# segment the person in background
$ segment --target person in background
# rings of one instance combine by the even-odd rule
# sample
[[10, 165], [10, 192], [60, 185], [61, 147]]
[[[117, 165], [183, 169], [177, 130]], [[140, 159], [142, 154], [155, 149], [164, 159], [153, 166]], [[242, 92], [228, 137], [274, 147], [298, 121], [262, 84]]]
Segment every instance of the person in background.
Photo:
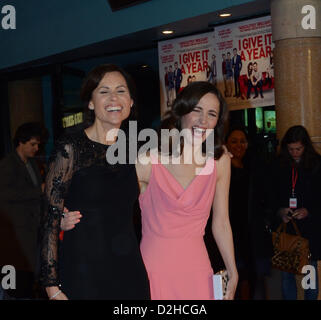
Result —
[[227, 59], [225, 60], [226, 64], [226, 79], [227, 89], [227, 93], [226, 97], [231, 97], [232, 95], [232, 90], [233, 92], [232, 85], [233, 71], [232, 64], [232, 60], [230, 54], [230, 52], [227, 52]]
[[8, 290], [8, 294], [13, 297], [19, 299], [28, 299], [37, 298], [40, 293], [37, 288], [37, 278], [39, 257], [38, 238], [39, 225], [43, 202], [43, 194], [44, 184], [35, 157], [38, 151], [44, 129], [39, 123], [29, 122], [31, 123], [25, 123], [18, 127], [13, 140], [15, 150], [0, 161], [0, 270], [2, 265], [11, 265], [15, 267], [17, 277], [15, 290]]
[[248, 84], [247, 93], [247, 99], [250, 99], [251, 92], [252, 86], [253, 88], [252, 82], [253, 84], [253, 63], [251, 62], [249, 62], [247, 68], [247, 86]]
[[267, 296], [265, 278], [269, 275], [270, 265], [269, 259], [271, 255], [270, 235], [265, 228], [265, 209], [264, 205], [265, 197], [264, 181], [265, 165], [263, 161], [249, 149], [249, 144], [247, 132], [242, 126], [234, 125], [229, 131], [227, 135], [226, 144], [228, 150], [233, 156], [231, 160], [231, 178], [229, 198], [229, 213], [234, 240], [236, 260], [240, 280], [236, 295], [236, 299], [246, 300], [253, 299], [266, 299]]
[[168, 108], [171, 108], [172, 104], [175, 99], [176, 95], [175, 86], [175, 78], [174, 73], [172, 69], [172, 65], [170, 65], [169, 68], [168, 76], [168, 80], [169, 98], [169, 103], [167, 105]]
[[165, 74], [164, 75], [165, 93], [166, 91], [166, 104], [168, 107], [169, 103], [169, 87], [168, 72], [168, 68], [169, 67], [165, 66], [164, 71]]
[[174, 70], [174, 77], [175, 89], [176, 95], [177, 95], [180, 89], [182, 80], [183, 79], [182, 74], [181, 68], [178, 67], [178, 62], [175, 62], [174, 65], [175, 69]]
[[255, 92], [255, 96], [252, 98], [254, 99], [258, 97], [258, 90], [259, 88], [261, 98], [264, 98], [263, 93], [263, 87], [262, 72], [259, 71], [257, 62], [254, 62], [253, 64], [252, 77], [252, 87], [253, 85]]
[[241, 57], [238, 53], [237, 55], [237, 49], [235, 48], [234, 47], [233, 52], [232, 64], [234, 79], [235, 93], [233, 97], [240, 97], [241, 93], [240, 94], [240, 89], [239, 78], [242, 67], [242, 62]]
[[[312, 144], [311, 139], [306, 129], [302, 125], [297, 125], [289, 128], [286, 132], [281, 142], [281, 146], [278, 158], [272, 165], [270, 185], [270, 203], [272, 212], [276, 215], [277, 221], [275, 227], [281, 223], [282, 221], [287, 224], [287, 232], [295, 234], [295, 230], [290, 222], [293, 219], [296, 223], [301, 235], [309, 240], [311, 256], [310, 264], [317, 269], [317, 261], [321, 259], [321, 235], [320, 231], [321, 219], [321, 191], [320, 187], [321, 175], [321, 156], [317, 153]], [[295, 274], [282, 272], [282, 289], [284, 300], [297, 300], [297, 293], [304, 288], [297, 288]], [[310, 300], [315, 300], [318, 295], [318, 279], [316, 279], [316, 288], [304, 290], [305, 299]]]
[[216, 86], [217, 82], [217, 68], [216, 61], [216, 57], [213, 53], [212, 57], [212, 61], [210, 65], [210, 76], [208, 80], [210, 82]]
[[222, 54], [222, 72], [224, 83], [224, 96], [227, 97], [227, 91], [228, 93], [227, 87], [226, 66], [226, 55], [224, 54]]
[[[192, 76], [190, 75], [189, 74], [186, 80], [186, 86], [188, 86], [191, 82], [192, 84]], [[179, 94], [185, 87], [185, 86], [181, 86], [178, 92]], [[170, 113], [170, 109], [168, 112]]]
[[274, 77], [274, 68], [273, 55], [273, 51], [271, 51], [269, 61], [269, 65], [266, 71], [266, 83], [267, 83], [269, 88], [273, 87], [272, 86], [272, 80]]

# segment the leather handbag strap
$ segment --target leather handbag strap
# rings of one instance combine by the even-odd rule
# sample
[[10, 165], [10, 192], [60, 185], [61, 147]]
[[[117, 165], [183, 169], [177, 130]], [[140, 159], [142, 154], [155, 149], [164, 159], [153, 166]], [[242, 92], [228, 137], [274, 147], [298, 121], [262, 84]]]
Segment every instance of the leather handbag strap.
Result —
[[301, 234], [297, 226], [297, 225], [293, 219], [291, 219], [291, 221], [295, 230], [295, 231], [297, 234], [298, 235], [301, 237]]
[[[286, 232], [287, 224], [288, 223], [282, 222], [278, 228], [277, 230], [278, 234], [280, 232], [284, 232], [284, 233]], [[295, 220], [294, 222], [292, 218], [291, 220], [292, 224], [297, 235], [301, 237], [301, 234], [295, 222]]]

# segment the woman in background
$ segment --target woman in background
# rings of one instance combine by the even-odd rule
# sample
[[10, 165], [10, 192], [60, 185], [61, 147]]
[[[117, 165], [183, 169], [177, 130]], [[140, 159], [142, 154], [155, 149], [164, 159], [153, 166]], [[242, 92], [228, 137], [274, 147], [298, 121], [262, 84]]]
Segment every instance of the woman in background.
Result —
[[265, 166], [262, 160], [256, 155], [252, 154], [249, 150], [248, 136], [244, 128], [240, 126], [233, 126], [227, 135], [226, 145], [229, 151], [233, 156], [231, 162], [231, 178], [229, 198], [229, 213], [234, 240], [236, 261], [240, 279], [236, 295], [236, 299], [246, 300], [251, 299], [266, 299], [267, 295], [266, 290], [265, 278], [269, 273], [270, 266], [269, 259], [271, 255], [270, 235], [265, 228], [265, 209], [264, 205], [265, 199], [264, 180]]
[[[288, 223], [293, 218], [303, 238], [307, 238], [309, 242], [311, 257], [310, 265], [314, 266], [317, 270], [317, 261], [321, 259], [321, 235], [320, 231], [321, 219], [321, 190], [320, 186], [321, 176], [321, 157], [314, 148], [307, 130], [301, 124], [288, 129], [281, 142], [281, 147], [278, 159], [274, 164], [272, 169], [270, 185], [272, 211], [278, 218], [278, 225], [282, 221], [288, 224], [286, 232], [295, 233], [292, 224]], [[296, 300], [298, 291], [295, 274], [282, 272], [282, 289], [284, 300]], [[318, 295], [318, 279], [316, 279], [316, 289], [304, 289], [304, 295], [306, 300], [316, 300]], [[293, 200], [290, 207], [290, 199]]]

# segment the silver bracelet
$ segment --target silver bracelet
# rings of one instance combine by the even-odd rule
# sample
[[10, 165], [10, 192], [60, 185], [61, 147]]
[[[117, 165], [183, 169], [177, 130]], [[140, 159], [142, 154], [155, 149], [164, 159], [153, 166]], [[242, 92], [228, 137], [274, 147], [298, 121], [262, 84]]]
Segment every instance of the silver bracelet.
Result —
[[57, 296], [63, 291], [59, 290], [54, 294], [54, 295], [49, 298], [49, 300], [51, 300], [55, 298]]

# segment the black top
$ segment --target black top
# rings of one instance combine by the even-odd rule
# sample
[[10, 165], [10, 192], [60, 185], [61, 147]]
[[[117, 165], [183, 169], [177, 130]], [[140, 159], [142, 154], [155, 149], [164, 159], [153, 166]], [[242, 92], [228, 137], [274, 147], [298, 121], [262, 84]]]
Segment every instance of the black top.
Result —
[[231, 169], [231, 176], [229, 198], [229, 215], [231, 226], [233, 233], [235, 253], [235, 257], [237, 262], [242, 262], [247, 266], [249, 262], [249, 250], [250, 246], [249, 231], [249, 215], [248, 204], [249, 182], [249, 173], [247, 169], [243, 168], [239, 168], [232, 166]]
[[[50, 161], [50, 166], [46, 181], [46, 193], [48, 204], [48, 209], [43, 220], [43, 236], [41, 280], [44, 286], [61, 285], [68, 298], [75, 299], [149, 299], [149, 286], [147, 276], [140, 252], [133, 224], [133, 207], [139, 192], [135, 166], [126, 164], [109, 165], [106, 160], [106, 153], [108, 146], [90, 140], [85, 133], [81, 131], [70, 136], [66, 136], [59, 140]], [[71, 211], [80, 211], [82, 215], [81, 221], [72, 230], [65, 232], [58, 258], [59, 228], [64, 205]]]

